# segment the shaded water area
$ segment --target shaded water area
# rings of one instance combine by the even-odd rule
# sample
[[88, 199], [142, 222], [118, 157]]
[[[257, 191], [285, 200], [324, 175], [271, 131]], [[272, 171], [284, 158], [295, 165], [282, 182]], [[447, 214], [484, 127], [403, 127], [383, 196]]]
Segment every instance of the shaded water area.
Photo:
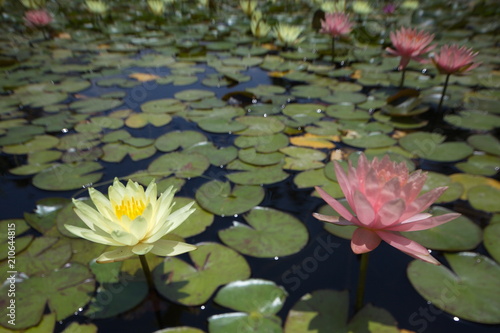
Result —
[[[355, 26], [349, 37], [336, 42], [335, 65], [331, 60], [331, 39], [310, 26], [321, 1], [259, 1], [265, 21], [276, 27], [279, 22], [302, 26], [301, 40], [287, 44], [272, 35], [258, 40], [250, 32], [250, 19], [236, 1], [221, 1], [216, 12], [194, 3], [175, 4], [160, 19], [146, 13], [145, 4], [128, 5], [123, 1], [108, 3], [116, 9], [101, 17], [87, 13], [84, 6], [67, 8], [55, 1], [46, 1], [55, 18], [48, 31], [51, 39], [44, 40], [41, 31], [13, 28], [1, 39], [2, 63], [0, 106], [0, 190], [2, 235], [15, 228], [16, 253], [14, 267], [7, 259], [7, 242], [2, 239], [1, 274], [16, 271], [16, 284], [3, 283], [0, 298], [0, 332], [38, 327], [41, 332], [67, 332], [71, 329], [93, 332], [150, 332], [169, 327], [165, 332], [281, 332], [288, 333], [311, 332], [498, 332], [500, 321], [500, 214], [500, 155], [498, 103], [500, 96], [498, 13], [488, 8], [489, 2], [458, 2], [450, 9], [448, 1], [422, 1], [416, 9], [405, 8], [402, 2], [393, 16], [381, 14], [385, 2], [372, 3], [370, 15], [347, 7]], [[430, 209], [433, 214], [460, 212], [463, 217], [433, 229], [403, 234], [428, 248], [442, 267], [420, 262], [384, 242], [370, 253], [363, 310], [354, 309], [361, 257], [351, 251], [352, 227], [340, 227], [321, 222], [312, 216], [313, 212], [335, 215], [313, 188], [318, 185], [339, 201], [344, 197], [334, 171], [333, 161], [356, 163], [362, 150], [370, 158], [389, 155], [391, 159], [429, 172], [424, 192], [440, 186], [450, 187]], [[154, 178], [161, 193], [172, 185], [177, 189], [175, 210], [194, 200], [196, 211], [174, 233], [176, 238], [198, 246], [198, 250], [170, 258], [147, 255], [157, 289], [150, 294], [138, 259], [99, 265], [94, 260], [108, 247], [77, 238], [65, 229], [64, 223], [85, 227], [73, 211], [72, 198], [87, 200], [89, 186], [105, 194], [116, 176], [124, 182], [131, 178], [146, 187]], [[477, 49], [481, 66], [462, 76], [452, 75], [442, 111], [437, 109], [445, 78], [429, 63], [410, 62], [403, 87], [399, 88], [398, 58], [388, 57], [383, 49], [391, 44], [389, 32], [409, 24], [436, 34], [436, 44], [456, 43]], [[20, 6], [4, 5], [4, 25], [19, 21]], [[8, 322], [11, 300], [15, 300], [15, 326]], [[160, 321], [155, 316], [154, 305], [159, 304]]]

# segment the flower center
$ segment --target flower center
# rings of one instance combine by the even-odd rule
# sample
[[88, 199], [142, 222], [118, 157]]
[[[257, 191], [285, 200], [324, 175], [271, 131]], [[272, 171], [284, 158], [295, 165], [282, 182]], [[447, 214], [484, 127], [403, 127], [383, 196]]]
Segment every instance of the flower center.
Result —
[[123, 200], [120, 205], [117, 205], [114, 207], [116, 216], [121, 219], [123, 215], [127, 216], [132, 220], [141, 215], [145, 209], [146, 205], [142, 200], [138, 200], [133, 197], [131, 198]]

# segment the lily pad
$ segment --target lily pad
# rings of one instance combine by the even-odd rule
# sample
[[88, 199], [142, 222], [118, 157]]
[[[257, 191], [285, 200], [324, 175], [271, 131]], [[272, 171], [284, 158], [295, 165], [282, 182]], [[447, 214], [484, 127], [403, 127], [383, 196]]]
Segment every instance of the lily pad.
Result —
[[210, 165], [209, 161], [205, 156], [198, 153], [172, 152], [163, 155], [154, 160], [148, 167], [148, 173], [155, 175], [160, 175], [164, 177], [174, 174], [180, 178], [188, 178], [200, 176], [207, 170]]
[[207, 90], [201, 90], [193, 89], [191, 90], [186, 90], [179, 92], [174, 95], [175, 98], [183, 101], [187, 101], [189, 102], [201, 100], [205, 98], [214, 97], [215, 93], [211, 91]]
[[[214, 221], [214, 215], [208, 212], [203, 209], [195, 202], [193, 206], [192, 206], [195, 210], [182, 224], [172, 231], [172, 233], [185, 238], [194, 236], [199, 234], [206, 230]], [[179, 197], [175, 196], [174, 201], [176, 207], [183, 207], [188, 204], [194, 201], [192, 198]]]
[[452, 162], [461, 160], [467, 157], [473, 153], [473, 149], [464, 142], [444, 142], [445, 137], [439, 134], [422, 132], [416, 132], [407, 135], [400, 139], [399, 143], [404, 149], [417, 155], [422, 158], [438, 162]]
[[239, 135], [254, 136], [269, 135], [281, 132], [286, 126], [276, 118], [268, 117], [244, 116], [246, 117], [239, 117], [234, 120], [241, 123], [247, 126], [247, 128], [241, 131], [236, 132]]
[[[88, 269], [82, 265], [78, 264], [72, 264], [70, 265], [53, 271], [43, 276], [34, 276], [16, 282], [16, 308], [25, 310], [16, 313], [16, 329], [23, 329], [37, 324], [41, 319], [47, 304], [51, 311], [56, 312], [56, 320], [62, 320], [74, 314], [74, 312], [89, 302], [90, 296], [95, 291], [95, 282], [92, 275]], [[7, 320], [9, 319], [7, 306], [9, 302], [8, 295], [8, 285], [6, 284], [1, 288], [2, 294], [0, 297], [1, 311], [1, 322], [3, 326], [8, 326]]]
[[[33, 235], [20, 236], [30, 228], [28, 224], [24, 220], [20, 219], [9, 219], [5, 220], [0, 220], [0, 230], [2, 231], [2, 235], [6, 235], [0, 241], [0, 261], [2, 261], [10, 257], [15, 258], [15, 256], [20, 254], [24, 249], [26, 249], [33, 239]], [[15, 245], [15, 251], [9, 253], [10, 249], [11, 249], [13, 244]]]
[[197, 244], [198, 248], [196, 251], [189, 252], [189, 256], [194, 265], [192, 266], [184, 261], [175, 257], [167, 257], [165, 261], [156, 268], [153, 273], [156, 286], [161, 295], [174, 302], [190, 306], [199, 305], [207, 302], [218, 287], [233, 281], [247, 279], [250, 275], [250, 268], [245, 259], [235, 251], [220, 244], [209, 242]]
[[49, 135], [36, 135], [30, 140], [21, 144], [12, 145], [8, 145], [3, 147], [3, 152], [9, 154], [20, 155], [32, 153], [49, 149], [55, 147], [59, 143], [59, 139], [53, 136]]
[[444, 120], [453, 125], [458, 127], [463, 128], [474, 130], [486, 130], [484, 131], [492, 130], [496, 127], [500, 127], [500, 116], [493, 115], [488, 113], [476, 111], [462, 111], [457, 115], [448, 115], [444, 117]]
[[476, 134], [468, 137], [467, 142], [475, 148], [483, 151], [487, 153], [495, 155], [500, 156], [500, 141], [496, 138], [490, 134]]
[[80, 113], [95, 113], [110, 110], [115, 108], [123, 104], [123, 101], [118, 99], [94, 98], [89, 98], [81, 100], [71, 103], [69, 106], [77, 112]]
[[276, 164], [280, 162], [284, 159], [284, 154], [279, 152], [263, 153], [258, 152], [253, 148], [248, 148], [246, 149], [240, 149], [238, 152], [238, 156], [243, 162], [255, 165], [263, 166]]
[[446, 186], [449, 188], [435, 201], [439, 203], [455, 201], [455, 200], [459, 199], [464, 191], [464, 187], [460, 183], [452, 182], [452, 179], [446, 175], [434, 172], [427, 172], [427, 178], [422, 190], [421, 195], [433, 189], [439, 187]]
[[264, 188], [257, 186], [235, 185], [232, 190], [229, 182], [222, 182], [217, 180], [213, 180], [202, 185], [196, 192], [196, 199], [199, 205], [208, 211], [221, 216], [239, 214], [245, 212], [258, 205], [264, 198]]
[[485, 185], [479, 185], [473, 187], [469, 189], [467, 193], [468, 199], [471, 205], [476, 209], [477, 209], [492, 213], [496, 213], [500, 212], [500, 204], [499, 206], [500, 198], [500, 189], [491, 186]]
[[493, 176], [497, 174], [500, 169], [500, 157], [493, 156], [489, 155], [471, 155], [466, 162], [458, 163], [456, 165], [457, 168], [466, 173], [480, 175], [489, 176]]
[[261, 207], [255, 207], [247, 214], [243, 216], [249, 225], [237, 222], [233, 222], [233, 226], [228, 229], [219, 231], [218, 235], [225, 244], [241, 253], [255, 257], [270, 258], [290, 255], [299, 252], [306, 245], [308, 238], [308, 233], [306, 228], [299, 220], [288, 214], [274, 209]]
[[168, 152], [173, 151], [179, 148], [187, 149], [188, 148], [202, 142], [207, 142], [208, 140], [205, 135], [201, 133], [196, 131], [174, 131], [166, 133], [158, 137], [155, 142], [155, 147], [159, 150], [163, 152]]
[[289, 175], [288, 173], [284, 172], [281, 165], [270, 165], [272, 166], [257, 167], [251, 170], [233, 173], [226, 175], [226, 178], [230, 180], [235, 183], [243, 185], [253, 185], [272, 184], [280, 182], [286, 179]]
[[446, 266], [437, 266], [416, 260], [410, 263], [407, 272], [410, 281], [417, 291], [437, 307], [458, 317], [475, 322], [487, 324], [500, 324], [500, 270], [500, 266], [492, 260], [477, 253], [463, 252], [455, 254], [444, 254], [451, 267], [449, 270]]
[[238, 136], [235, 140], [235, 145], [241, 148], [247, 148], [254, 147], [257, 152], [263, 153], [267, 153], [274, 152], [280, 149], [285, 147], [289, 145], [289, 140], [287, 136], [282, 133], [271, 134], [273, 135], [251, 136], [246, 136], [242, 135]]
[[207, 157], [212, 165], [217, 166], [222, 166], [227, 164], [233, 160], [238, 157], [238, 151], [236, 147], [231, 146], [219, 148], [215, 147], [213, 143], [209, 142], [200, 142], [184, 150], [189, 153], [192, 152], [199, 153]]
[[500, 223], [495, 223], [488, 226], [484, 229], [484, 245], [492, 257], [498, 262], [500, 262]]
[[359, 134], [353, 137], [342, 137], [342, 142], [349, 145], [360, 148], [374, 148], [389, 147], [395, 145], [397, 141], [394, 139], [384, 134], [380, 133], [373, 132], [373, 133]]
[[[425, 247], [437, 250], [450, 251], [461, 251], [473, 249], [481, 243], [482, 239], [482, 229], [465, 216], [461, 216], [453, 220], [442, 225], [437, 226], [430, 229], [419, 231], [407, 232], [401, 233], [406, 237], [419, 243]], [[448, 213], [454, 212], [443, 207], [435, 206], [430, 209], [428, 212], [434, 216], [442, 215]]]
[[81, 162], [76, 164], [58, 164], [48, 169], [46, 169], [34, 176], [33, 181], [33, 185], [40, 189], [54, 191], [60, 191], [80, 189], [84, 186], [95, 183], [101, 179], [103, 173], [91, 173], [103, 168], [98, 162]]

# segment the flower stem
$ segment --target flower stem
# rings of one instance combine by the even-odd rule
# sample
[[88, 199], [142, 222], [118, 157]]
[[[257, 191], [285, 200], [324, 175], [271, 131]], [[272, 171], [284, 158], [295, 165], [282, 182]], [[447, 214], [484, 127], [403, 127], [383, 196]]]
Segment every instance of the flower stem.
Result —
[[331, 50], [331, 61], [334, 66], [335, 64], [335, 37], [332, 37]]
[[438, 113], [440, 113], [446, 92], [449, 80], [451, 74], [447, 74], [444, 85], [442, 93], [439, 104], [437, 110]]
[[153, 306], [153, 310], [155, 313], [155, 315], [159, 328], [162, 328], [162, 321], [160, 313], [160, 307], [159, 300], [157, 296], [155, 287], [151, 272], [148, 264], [145, 255], [139, 255], [139, 257], [144, 274], [149, 288], [149, 292]]
[[404, 83], [405, 79], [406, 68], [403, 68], [402, 71], [401, 82], [400, 80], [399, 88], [402, 88]]
[[360, 268], [359, 272], [357, 289], [355, 309], [357, 313], [363, 307], [363, 303], [365, 290], [368, 267], [369, 257], [369, 252], [361, 254]]

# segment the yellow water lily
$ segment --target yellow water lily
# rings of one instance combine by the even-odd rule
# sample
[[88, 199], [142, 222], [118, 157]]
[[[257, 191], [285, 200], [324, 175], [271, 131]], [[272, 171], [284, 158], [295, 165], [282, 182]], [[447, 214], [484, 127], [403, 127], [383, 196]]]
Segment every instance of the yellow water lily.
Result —
[[[24, 7], [31, 9], [37, 9], [45, 7], [46, 0], [20, 0]], [[0, 3], [2, 3], [1, 0]]]
[[253, 35], [257, 38], [263, 38], [267, 36], [271, 29], [271, 26], [266, 23], [262, 18], [262, 14], [260, 11], [256, 11], [252, 14], [251, 23], [251, 31]]
[[150, 11], [155, 15], [159, 16], [163, 15], [163, 14], [165, 10], [165, 2], [162, 0], [147, 0], [147, 4]]
[[255, 0], [240, 0], [239, 3], [241, 8], [245, 14], [249, 16], [252, 15], [252, 14], [257, 6], [258, 2]]
[[153, 181], [147, 186], [146, 190], [139, 184], [130, 180], [125, 187], [116, 177], [113, 184], [109, 187], [108, 194], [109, 198], [93, 188], [89, 188], [89, 195], [97, 210], [79, 200], [73, 200], [75, 207], [75, 212], [89, 229], [68, 225], [64, 226], [75, 235], [93, 242], [119, 247], [118, 249], [106, 252], [99, 256], [96, 261], [102, 263], [121, 261], [136, 255], [143, 255], [149, 252], [161, 256], [173, 256], [197, 249], [196, 246], [175, 240], [162, 239], [162, 237], [170, 233], [189, 217], [196, 210], [192, 208], [194, 201], [172, 213], [174, 193], [173, 187], [169, 188], [157, 198], [157, 184]]
[[106, 13], [108, 9], [108, 5], [105, 3], [99, 0], [85, 0], [85, 4], [86, 4], [88, 10], [92, 13], [102, 15]]
[[370, 14], [373, 10], [373, 9], [369, 3], [368, 1], [354, 1], [352, 5], [352, 10], [356, 13], [361, 15], [365, 15]]
[[304, 38], [298, 38], [304, 29], [302, 26], [298, 26], [280, 23], [274, 28], [274, 32], [279, 41], [285, 44], [285, 45], [296, 44], [300, 43]]

